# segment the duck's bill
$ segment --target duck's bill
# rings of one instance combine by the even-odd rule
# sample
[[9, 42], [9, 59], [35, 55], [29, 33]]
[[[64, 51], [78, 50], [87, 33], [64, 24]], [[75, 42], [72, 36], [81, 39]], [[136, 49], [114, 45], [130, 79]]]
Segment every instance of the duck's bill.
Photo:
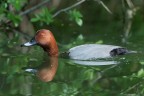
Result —
[[31, 40], [33, 41], [27, 42], [21, 45], [21, 47], [25, 47], [32, 46], [37, 44], [35, 40]]

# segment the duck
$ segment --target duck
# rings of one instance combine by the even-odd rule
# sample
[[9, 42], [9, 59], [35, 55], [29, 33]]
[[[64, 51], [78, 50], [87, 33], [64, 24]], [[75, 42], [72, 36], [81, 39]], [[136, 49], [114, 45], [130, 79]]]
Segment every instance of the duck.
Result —
[[112, 45], [98, 44], [85, 44], [77, 46], [74, 47], [65, 52], [59, 53], [58, 46], [53, 34], [52, 33], [50, 30], [45, 29], [41, 29], [37, 31], [35, 35], [30, 41], [25, 43], [20, 46], [23, 47], [28, 47], [30, 46], [37, 45], [43, 48], [44, 51], [51, 57], [59, 57], [66, 58], [64, 57], [74, 60], [94, 60], [104, 58], [112, 58], [116, 56], [123, 55], [131, 53], [137, 53], [136, 51], [132, 51], [127, 49], [127, 48], [119, 46]]

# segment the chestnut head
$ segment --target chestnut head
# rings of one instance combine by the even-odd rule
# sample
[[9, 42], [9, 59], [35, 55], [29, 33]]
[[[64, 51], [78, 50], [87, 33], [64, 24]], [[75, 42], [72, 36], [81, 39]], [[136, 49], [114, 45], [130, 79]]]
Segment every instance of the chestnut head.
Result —
[[51, 41], [52, 38], [54, 38], [52, 34], [49, 30], [43, 29], [39, 30], [38, 30], [34, 37], [28, 42], [25, 43], [20, 46], [22, 47], [27, 46], [25, 47], [36, 45], [44, 46], [48, 45]]

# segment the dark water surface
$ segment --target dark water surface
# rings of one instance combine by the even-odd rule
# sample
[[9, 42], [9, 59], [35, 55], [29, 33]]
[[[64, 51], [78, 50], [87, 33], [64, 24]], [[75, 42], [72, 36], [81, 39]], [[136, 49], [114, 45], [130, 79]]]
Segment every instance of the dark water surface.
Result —
[[[142, 52], [144, 48], [139, 48], [138, 53], [136, 54], [131, 54], [123, 56], [121, 56], [109, 59], [92, 61], [83, 61], [71, 60], [59, 58], [50, 58], [46, 55], [48, 54], [43, 55], [43, 50], [39, 47], [32, 47], [29, 49], [33, 49], [31, 52], [19, 55], [20, 54], [11, 54], [9, 53], [1, 54], [1, 67], [0, 73], [1, 71], [0, 88], [0, 96], [56, 96], [103, 96], [118, 95], [133, 94], [133, 92], [137, 92], [137, 90], [142, 90], [143, 84], [143, 80], [144, 72], [143, 68], [144, 62], [144, 56]], [[127, 46], [130, 48], [135, 50], [135, 46]], [[30, 71], [31, 68], [36, 69], [31, 72], [27, 72], [25, 71]], [[24, 49], [26, 48], [21, 48]]]

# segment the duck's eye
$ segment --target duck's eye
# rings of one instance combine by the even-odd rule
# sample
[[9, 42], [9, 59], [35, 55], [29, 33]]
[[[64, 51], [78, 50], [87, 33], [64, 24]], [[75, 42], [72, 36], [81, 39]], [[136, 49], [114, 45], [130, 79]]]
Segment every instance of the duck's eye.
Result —
[[29, 41], [31, 42], [35, 42], [35, 38], [34, 37]]

